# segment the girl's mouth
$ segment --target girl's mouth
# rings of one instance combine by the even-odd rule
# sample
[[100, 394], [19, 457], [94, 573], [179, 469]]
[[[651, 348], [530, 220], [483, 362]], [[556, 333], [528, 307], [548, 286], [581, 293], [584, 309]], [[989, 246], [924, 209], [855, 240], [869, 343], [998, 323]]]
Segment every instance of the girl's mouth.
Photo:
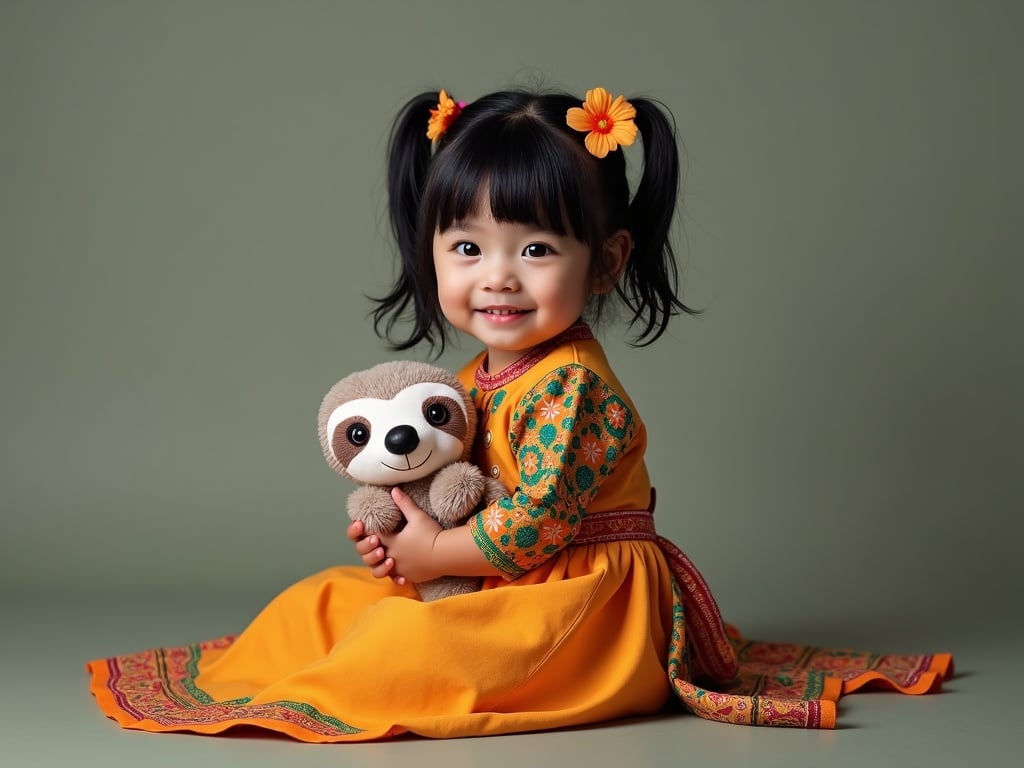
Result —
[[495, 323], [506, 323], [511, 322], [529, 313], [529, 310], [510, 308], [487, 308], [478, 311], [490, 322]]
[[488, 315], [503, 316], [509, 315], [524, 314], [528, 312], [529, 310], [517, 308], [503, 307], [495, 307], [491, 308], [485, 308], [478, 311]]

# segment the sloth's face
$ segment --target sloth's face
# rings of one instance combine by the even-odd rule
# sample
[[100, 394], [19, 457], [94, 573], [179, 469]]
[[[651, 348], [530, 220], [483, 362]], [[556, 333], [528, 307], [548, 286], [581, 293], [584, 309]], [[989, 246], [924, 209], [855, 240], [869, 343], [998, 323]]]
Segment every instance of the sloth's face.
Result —
[[459, 393], [445, 384], [425, 382], [406, 387], [390, 399], [361, 398], [341, 404], [330, 414], [327, 423], [327, 435], [334, 456], [356, 482], [385, 486], [396, 485], [425, 477], [445, 466], [462, 458], [467, 438], [468, 423], [464, 405]]

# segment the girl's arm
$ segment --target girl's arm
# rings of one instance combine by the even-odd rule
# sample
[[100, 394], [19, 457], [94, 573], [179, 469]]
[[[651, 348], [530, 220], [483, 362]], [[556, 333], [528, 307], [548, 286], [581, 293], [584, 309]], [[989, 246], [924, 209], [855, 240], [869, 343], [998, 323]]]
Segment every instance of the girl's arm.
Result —
[[490, 564], [475, 542], [467, 526], [444, 529], [413, 502], [411, 498], [398, 488], [393, 488], [392, 497], [408, 521], [401, 531], [389, 535], [369, 536], [356, 540], [356, 549], [377, 578], [390, 576], [398, 583], [426, 581], [444, 576], [500, 576], [500, 571]]
[[[509, 448], [517, 463], [518, 477], [502, 479], [511, 489], [508, 497], [498, 499], [468, 521], [467, 527], [480, 552], [509, 581], [549, 560], [569, 545], [579, 532], [587, 512], [606, 484], [631, 483], [629, 468], [641, 469], [645, 432], [628, 401], [594, 370], [578, 362], [558, 367], [539, 379], [516, 406], [510, 418]], [[628, 471], [614, 474], [621, 465]], [[640, 450], [627, 460], [635, 446]]]

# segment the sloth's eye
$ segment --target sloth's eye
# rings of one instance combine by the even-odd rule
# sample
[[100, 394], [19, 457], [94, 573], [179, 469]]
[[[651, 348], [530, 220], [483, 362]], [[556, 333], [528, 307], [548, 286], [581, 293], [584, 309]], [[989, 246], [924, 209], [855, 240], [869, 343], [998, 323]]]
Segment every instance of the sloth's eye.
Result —
[[352, 445], [361, 446], [366, 444], [370, 437], [370, 431], [368, 426], [362, 423], [357, 422], [350, 425], [346, 431], [346, 438]]
[[424, 412], [427, 420], [432, 426], [440, 426], [445, 424], [450, 421], [451, 415], [447, 407], [439, 403], [433, 403], [428, 405]]

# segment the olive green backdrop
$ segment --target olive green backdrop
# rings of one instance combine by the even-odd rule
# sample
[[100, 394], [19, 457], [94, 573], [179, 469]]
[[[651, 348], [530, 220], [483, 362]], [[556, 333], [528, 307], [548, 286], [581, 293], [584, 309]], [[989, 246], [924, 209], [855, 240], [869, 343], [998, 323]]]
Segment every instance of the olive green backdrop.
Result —
[[[930, 641], [926, 628], [996, 610], [1019, 597], [1022, 499], [1022, 300], [1021, 5], [1013, 2], [484, 2], [1, 2], [0, 15], [0, 583], [13, 600], [56, 594], [131, 600], [136, 595], [240, 595], [256, 606], [290, 582], [329, 564], [355, 561], [343, 533], [347, 483], [327, 470], [315, 437], [319, 398], [341, 375], [391, 357], [368, 323], [366, 294], [383, 291], [392, 273], [383, 184], [385, 138], [396, 109], [417, 91], [444, 87], [463, 100], [516, 83], [654, 96], [673, 109], [686, 154], [687, 174], [677, 237], [688, 302], [707, 310], [701, 319], [681, 318], [654, 348], [631, 350], [617, 325], [603, 331], [611, 356], [651, 428], [650, 469], [659, 492], [658, 525], [702, 566], [728, 617], [769, 617], [792, 629], [843, 616], [874, 625], [915, 622], [914, 649]], [[466, 342], [441, 359], [453, 368], [476, 350]]]

